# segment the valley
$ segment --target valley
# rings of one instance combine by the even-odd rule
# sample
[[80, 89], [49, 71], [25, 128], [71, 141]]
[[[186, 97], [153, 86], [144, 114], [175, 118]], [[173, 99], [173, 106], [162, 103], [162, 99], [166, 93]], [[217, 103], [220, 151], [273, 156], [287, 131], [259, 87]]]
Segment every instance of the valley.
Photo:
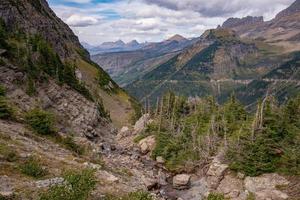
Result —
[[[53, 11], [46, 0], [1, 0], [0, 5], [0, 200], [291, 200], [298, 200], [300, 196], [300, 59], [299, 23], [300, 0], [296, 1], [270, 21], [264, 21], [262, 17], [230, 18], [217, 28], [204, 31], [200, 37], [186, 38], [178, 34], [160, 42], [146, 42], [128, 41], [104, 42], [100, 45], [81, 44], [75, 33], [74, 22], [71, 28]], [[81, 9], [92, 2], [70, 1], [63, 7], [79, 5]], [[100, 23], [96, 19], [81, 17], [85, 23]], [[116, 16], [109, 10], [105, 10], [114, 20], [122, 16]], [[78, 27], [86, 27], [81, 22]]]

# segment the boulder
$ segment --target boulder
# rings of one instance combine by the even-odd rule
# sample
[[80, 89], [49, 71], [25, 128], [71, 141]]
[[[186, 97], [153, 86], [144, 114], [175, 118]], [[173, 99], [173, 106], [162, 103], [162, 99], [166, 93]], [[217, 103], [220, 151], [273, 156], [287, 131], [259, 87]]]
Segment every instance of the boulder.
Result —
[[228, 167], [228, 165], [219, 163], [220, 162], [213, 162], [210, 166], [208, 171], [207, 174], [207, 175], [211, 176], [222, 177], [227, 169]]
[[150, 117], [150, 115], [149, 114], [145, 114], [135, 123], [134, 128], [134, 133], [137, 134], [141, 133], [147, 125], [151, 122]]
[[140, 141], [138, 145], [139, 145], [140, 149], [143, 154], [147, 154], [147, 153], [152, 151], [155, 147], [156, 142], [155, 137], [156, 136], [149, 136], [145, 138]]
[[278, 200], [287, 199], [288, 195], [276, 189], [276, 186], [284, 186], [289, 184], [289, 182], [283, 177], [277, 174], [273, 173], [271, 174], [264, 174], [258, 177], [246, 177], [244, 181], [245, 189], [255, 194], [257, 200], [270, 199]]
[[176, 189], [180, 189], [178, 190], [185, 189], [189, 188], [190, 182], [190, 180], [191, 176], [187, 174], [180, 174], [173, 177], [173, 188]]

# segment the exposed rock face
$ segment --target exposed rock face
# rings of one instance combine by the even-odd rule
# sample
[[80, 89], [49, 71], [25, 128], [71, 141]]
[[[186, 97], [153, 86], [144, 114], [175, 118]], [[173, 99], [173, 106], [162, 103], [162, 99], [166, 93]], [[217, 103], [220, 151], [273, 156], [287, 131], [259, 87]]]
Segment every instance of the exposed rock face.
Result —
[[190, 181], [191, 176], [187, 174], [180, 174], [173, 177], [173, 187], [176, 189], [185, 189], [189, 187]]
[[139, 142], [139, 146], [142, 153], [145, 154], [152, 151], [155, 147], [156, 142], [155, 137], [156, 136], [149, 136], [143, 139]]
[[67, 133], [72, 133], [78, 136], [86, 137], [90, 139], [96, 139], [100, 136], [109, 136], [114, 129], [113, 128], [108, 120], [100, 117], [100, 114], [96, 104], [88, 100], [84, 97], [67, 86], [60, 86], [55, 83], [55, 81], [49, 80], [49, 83], [45, 83], [39, 86], [37, 95], [32, 97], [26, 94], [25, 89], [15, 84], [18, 78], [18, 70], [2, 66], [0, 66], [0, 82], [4, 84], [7, 89], [7, 97], [21, 109], [27, 111], [40, 105], [45, 109], [50, 110], [56, 114], [62, 132]]
[[288, 195], [276, 189], [276, 186], [284, 186], [289, 184], [289, 182], [283, 177], [277, 174], [265, 174], [258, 177], [246, 177], [244, 181], [245, 187], [245, 189], [255, 194], [257, 200], [262, 200], [270, 198], [276, 200], [280, 200], [289, 198], [288, 197]]
[[[79, 42], [78, 38], [74, 35], [71, 29], [61, 20], [57, 17], [53, 11], [49, 8], [48, 3], [44, 0], [26, 1], [28, 0], [1, 0], [0, 5], [0, 17], [3, 18], [7, 25], [12, 29], [19, 28], [27, 33], [36, 34], [41, 34], [47, 41], [51, 43], [53, 47], [59, 55], [63, 58], [71, 57], [75, 55], [77, 50], [82, 50], [87, 58], [89, 54], [84, 50]], [[49, 27], [53, 27], [50, 30]]]

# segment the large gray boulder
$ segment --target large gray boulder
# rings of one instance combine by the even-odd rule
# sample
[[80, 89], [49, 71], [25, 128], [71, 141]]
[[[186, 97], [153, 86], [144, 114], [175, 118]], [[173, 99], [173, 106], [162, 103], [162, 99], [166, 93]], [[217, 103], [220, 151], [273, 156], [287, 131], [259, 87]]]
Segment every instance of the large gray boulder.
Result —
[[180, 174], [173, 177], [173, 188], [178, 189], [185, 189], [189, 188], [191, 175], [185, 174]]
[[147, 153], [152, 151], [155, 147], [156, 143], [155, 136], [151, 135], [153, 136], [149, 136], [141, 140], [138, 144], [142, 153], [144, 154], [148, 154]]

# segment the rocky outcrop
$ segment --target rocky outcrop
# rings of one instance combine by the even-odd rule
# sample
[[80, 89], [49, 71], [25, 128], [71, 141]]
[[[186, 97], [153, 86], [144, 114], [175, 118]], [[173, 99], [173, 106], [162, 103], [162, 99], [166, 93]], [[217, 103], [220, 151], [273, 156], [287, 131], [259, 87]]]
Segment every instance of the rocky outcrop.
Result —
[[7, 96], [17, 107], [23, 111], [27, 111], [37, 107], [41, 107], [54, 113], [57, 119], [59, 131], [66, 133], [73, 133], [75, 136], [86, 137], [90, 139], [100, 139], [100, 136], [107, 136], [107, 138], [111, 138], [111, 133], [114, 132], [114, 129], [108, 120], [101, 117], [98, 109], [96, 103], [88, 100], [86, 98], [69, 87], [65, 85], [60, 86], [54, 81], [50, 79], [48, 83], [44, 83], [38, 86], [36, 96], [30, 96], [26, 94], [26, 88], [15, 84], [17, 82], [25, 79], [25, 75], [16, 68], [12, 68], [8, 66], [0, 66], [0, 81], [7, 89]]

